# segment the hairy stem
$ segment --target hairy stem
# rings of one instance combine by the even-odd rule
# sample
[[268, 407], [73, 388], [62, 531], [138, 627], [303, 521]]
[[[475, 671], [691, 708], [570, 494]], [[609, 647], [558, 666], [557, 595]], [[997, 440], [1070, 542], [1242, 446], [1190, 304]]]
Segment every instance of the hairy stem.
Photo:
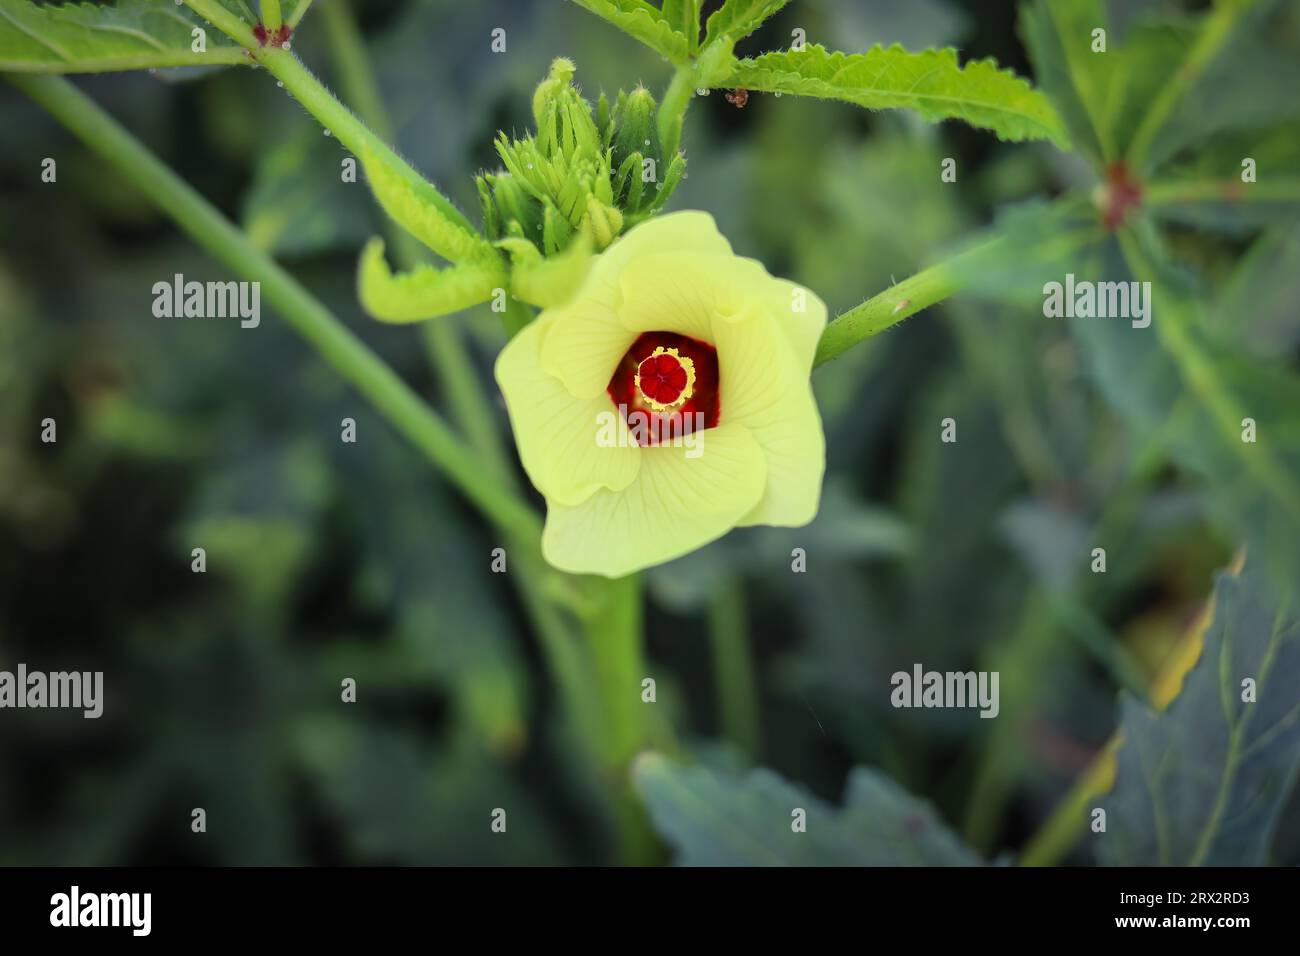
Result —
[[[424, 180], [422, 176], [397, 155], [389, 145], [328, 91], [290, 50], [272, 45], [261, 46], [244, 24], [213, 0], [184, 0], [189, 6], [246, 47], [249, 56], [275, 76], [298, 102], [356, 156], [372, 154], [391, 167], [414, 179]], [[451, 202], [426, 183], [441, 213], [469, 234], [478, 235], [478, 231]]]
[[[422, 323], [420, 331], [455, 420], [478, 453], [509, 482], [513, 473], [494, 420], [488, 394], [481, 386], [468, 352], [453, 319], [444, 318]], [[333, 0], [321, 8], [320, 15], [342, 93], [354, 106], [357, 114], [382, 140], [393, 141], [392, 121], [383, 103], [369, 57], [347, 0]], [[409, 234], [385, 216], [385, 233], [388, 245], [400, 267], [410, 269], [426, 259], [422, 246]]]
[[896, 284], [839, 316], [827, 326], [820, 339], [814, 362], [814, 368], [835, 359], [850, 347], [891, 327], [909, 317], [947, 298], [959, 290], [960, 284], [955, 266], [958, 260], [987, 250], [988, 244], [964, 252], [954, 259], [936, 264]]
[[385, 416], [395, 428], [407, 436], [498, 527], [532, 542], [538, 540], [541, 525], [534, 509], [513, 493], [456, 437], [447, 425], [381, 360], [275, 261], [251, 244], [235, 226], [71, 83], [59, 77], [12, 75], [8, 79], [61, 122], [107, 162], [150, 198], [206, 250], [246, 280], [260, 282], [267, 301]]
[[263, 25], [268, 33], [275, 34], [280, 28], [283, 22], [279, 0], [260, 0], [260, 9]]
[[258, 43], [253, 33], [254, 24], [250, 24], [229, 10], [216, 0], [185, 0], [186, 5], [244, 47], [249, 48], [257, 47]]

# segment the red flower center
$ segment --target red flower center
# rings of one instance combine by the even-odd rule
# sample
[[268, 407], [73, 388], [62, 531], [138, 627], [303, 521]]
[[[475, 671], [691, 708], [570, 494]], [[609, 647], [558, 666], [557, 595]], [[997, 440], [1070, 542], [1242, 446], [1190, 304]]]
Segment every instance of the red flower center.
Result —
[[625, 419], [634, 438], [642, 445], [651, 445], [717, 425], [720, 411], [719, 378], [716, 349], [708, 343], [671, 332], [648, 332], [639, 336], [620, 361], [608, 385], [607, 392]]

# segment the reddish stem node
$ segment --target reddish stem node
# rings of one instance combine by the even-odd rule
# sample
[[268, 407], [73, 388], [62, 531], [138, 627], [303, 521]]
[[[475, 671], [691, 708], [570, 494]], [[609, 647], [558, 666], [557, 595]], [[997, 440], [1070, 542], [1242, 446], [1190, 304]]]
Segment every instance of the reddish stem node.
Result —
[[1141, 182], [1134, 178], [1128, 166], [1119, 160], [1110, 164], [1106, 170], [1106, 181], [1101, 190], [1099, 201], [1103, 222], [1107, 229], [1113, 231], [1119, 228], [1130, 213], [1141, 205], [1143, 191]]
[[273, 47], [282, 47], [287, 44], [292, 34], [292, 28], [287, 24], [282, 24], [274, 34], [269, 34], [264, 25], [259, 21], [254, 27], [252, 32], [259, 45], [265, 47], [269, 45]]

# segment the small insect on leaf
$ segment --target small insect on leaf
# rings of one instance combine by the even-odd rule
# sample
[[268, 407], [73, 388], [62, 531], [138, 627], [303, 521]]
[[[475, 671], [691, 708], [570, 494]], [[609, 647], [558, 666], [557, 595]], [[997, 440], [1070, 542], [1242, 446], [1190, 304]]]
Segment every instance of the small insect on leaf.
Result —
[[747, 103], [749, 95], [748, 89], [740, 88], [728, 91], [724, 96], [727, 101], [738, 109], [743, 109]]

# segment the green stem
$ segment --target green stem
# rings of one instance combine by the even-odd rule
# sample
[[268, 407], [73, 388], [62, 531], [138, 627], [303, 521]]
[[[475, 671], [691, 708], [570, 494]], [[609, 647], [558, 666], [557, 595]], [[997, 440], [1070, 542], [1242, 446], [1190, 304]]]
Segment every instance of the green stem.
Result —
[[755, 670], [749, 640], [744, 590], [740, 579], [734, 579], [719, 589], [709, 608], [709, 630], [712, 641], [719, 722], [725, 737], [731, 740], [752, 760], [757, 760], [761, 751], [760, 721], [756, 690]]
[[656, 852], [656, 842], [644, 809], [632, 788], [629, 771], [634, 757], [650, 744], [648, 708], [657, 705], [643, 702], [641, 684], [645, 676], [642, 580], [638, 573], [604, 583], [601, 602], [587, 615], [586, 630], [594, 677], [602, 699], [602, 763], [607, 782], [614, 790], [621, 858], [626, 862], [651, 863]]
[[540, 521], [531, 507], [513, 493], [454, 435], [447, 425], [386, 365], [275, 261], [253, 246], [239, 230], [123, 128], [69, 82], [58, 77], [11, 75], [8, 79], [71, 130], [110, 165], [149, 196], [204, 248], [246, 280], [259, 282], [268, 302], [302, 335], [400, 431], [449, 476], [459, 489], [499, 528], [534, 542], [540, 537]]
[[955, 258], [932, 266], [889, 288], [856, 307], [840, 315], [826, 327], [820, 340], [813, 367], [829, 362], [860, 341], [883, 331], [954, 294], [961, 287], [955, 266], [959, 260], [986, 251], [988, 244], [964, 252]]
[[[480, 456], [489, 462], [505, 480], [513, 482], [513, 471], [492, 415], [492, 406], [481, 384], [453, 319], [422, 322], [421, 334], [455, 420]], [[321, 8], [320, 15], [342, 93], [355, 107], [357, 115], [383, 140], [391, 141], [393, 137], [392, 123], [382, 99], [369, 56], [349, 4], [344, 0], [334, 0]], [[426, 259], [422, 247], [410, 234], [385, 216], [385, 232], [388, 244], [400, 266], [409, 269]]]
[[604, 758], [607, 770], [622, 775], [633, 758], [645, 744], [643, 710], [648, 705], [641, 701], [641, 681], [646, 677], [643, 650], [642, 592], [640, 575], [632, 574], [606, 583], [603, 588], [603, 600], [588, 614], [586, 632], [596, 677], [604, 697], [605, 747]]
[[356, 156], [372, 155], [400, 175], [422, 183], [426, 191], [425, 198], [434, 201], [443, 215], [471, 235], [478, 236], [478, 231], [453, 204], [396, 154], [394, 150], [331, 94], [291, 51], [277, 46], [260, 46], [247, 29], [240, 29], [244, 22], [236, 19], [232, 25], [232, 16], [213, 0], [185, 0], [188, 6], [212, 22], [246, 47], [253, 60], [263, 66], [283, 84], [284, 88], [346, 148]]
[[1153, 207], [1199, 202], [1227, 202], [1236, 203], [1300, 201], [1300, 180], [1293, 179], [1283, 180], [1272, 179], [1261, 183], [1244, 183], [1235, 177], [1224, 179], [1205, 179], [1148, 183], [1144, 191], [1143, 201], [1146, 206]]
[[215, 0], [185, 0], [186, 5], [244, 47], [251, 49], [258, 47], [258, 43], [253, 33], [253, 25], [249, 24]]
[[598, 765], [604, 748], [601, 742], [603, 730], [602, 709], [590, 663], [584, 656], [571, 624], [549, 597], [546, 583], [560, 577], [559, 573], [547, 566], [533, 548], [512, 537], [507, 544], [524, 558], [516, 576], [521, 598], [534, 626], [550, 678], [559, 689], [580, 750], [593, 765]]
[[283, 22], [280, 7], [279, 0], [261, 0], [260, 8], [263, 26], [268, 34], [274, 34], [278, 32]]
[[[291, 52], [282, 48], [267, 47], [250, 51], [256, 60], [281, 82], [286, 90], [323, 126], [335, 136], [341, 144], [355, 155], [376, 154], [387, 164], [404, 171], [407, 175], [423, 180], [422, 176], [401, 159], [391, 147], [327, 90], [302, 62]], [[438, 194], [440, 210], [467, 231], [477, 235], [477, 231], [447, 199]]]

